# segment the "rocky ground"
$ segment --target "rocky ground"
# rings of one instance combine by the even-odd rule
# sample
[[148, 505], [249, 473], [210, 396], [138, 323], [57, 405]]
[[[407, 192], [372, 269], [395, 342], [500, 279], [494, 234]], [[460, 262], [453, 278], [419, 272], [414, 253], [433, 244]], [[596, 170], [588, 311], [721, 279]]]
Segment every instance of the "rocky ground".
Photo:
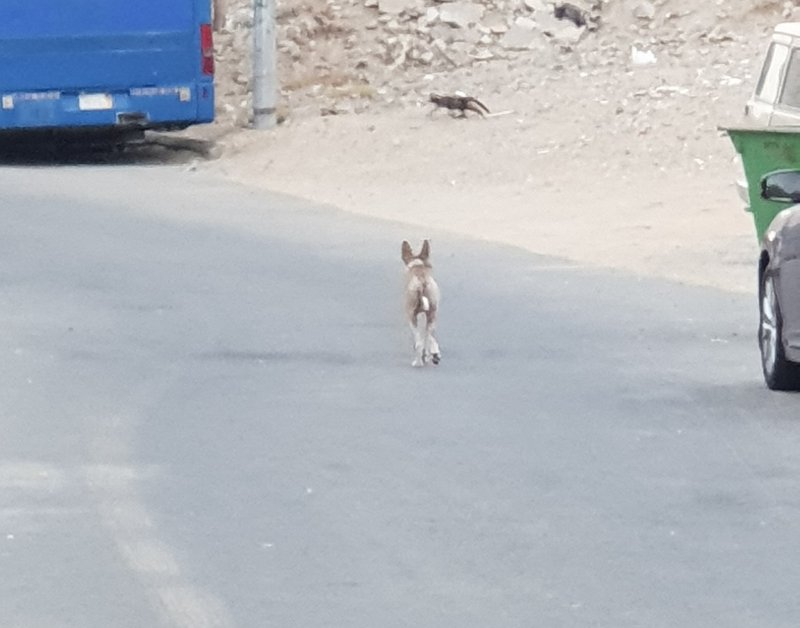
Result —
[[[733, 149], [716, 127], [737, 122], [759, 67], [768, 32], [776, 22], [800, 17], [794, 3], [775, 0], [601, 0], [571, 3], [581, 8], [578, 20], [559, 19], [549, 0], [502, 0], [438, 2], [427, 0], [285, 0], [278, 5], [282, 125], [270, 132], [249, 131], [250, 1], [231, 0], [225, 26], [218, 34], [218, 122], [198, 133], [214, 134], [222, 147], [222, 159], [204, 165], [242, 182], [330, 203], [344, 209], [409, 223], [409, 239], [420, 238], [435, 230], [503, 242], [582, 263], [735, 290], [752, 291], [756, 244], [751, 223], [733, 189]], [[479, 98], [495, 115], [460, 119], [430, 109], [428, 94], [459, 91]]]

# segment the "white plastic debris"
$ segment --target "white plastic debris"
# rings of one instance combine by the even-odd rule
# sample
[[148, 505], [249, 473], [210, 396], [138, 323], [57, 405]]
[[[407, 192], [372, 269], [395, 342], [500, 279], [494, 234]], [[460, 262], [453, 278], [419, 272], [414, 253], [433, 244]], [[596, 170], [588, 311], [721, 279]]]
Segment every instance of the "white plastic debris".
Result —
[[742, 85], [743, 81], [742, 79], [736, 77], [732, 77], [725, 74], [720, 81], [720, 85], [724, 87], [736, 87]]
[[657, 61], [655, 54], [651, 51], [640, 50], [635, 46], [631, 46], [631, 61], [633, 65], [639, 66], [652, 65], [656, 63]]

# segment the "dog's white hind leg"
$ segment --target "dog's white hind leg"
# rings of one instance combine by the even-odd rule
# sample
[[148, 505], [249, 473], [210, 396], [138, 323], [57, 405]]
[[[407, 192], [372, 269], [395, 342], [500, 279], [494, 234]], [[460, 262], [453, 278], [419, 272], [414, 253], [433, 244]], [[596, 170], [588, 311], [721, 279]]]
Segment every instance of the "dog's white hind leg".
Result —
[[434, 316], [429, 316], [426, 325], [426, 334], [425, 351], [426, 355], [434, 364], [438, 364], [441, 358], [440, 349], [435, 334], [435, 327], [436, 325]]
[[414, 341], [415, 358], [411, 366], [418, 367], [423, 366], [424, 362], [423, 356], [425, 348], [425, 340], [415, 320], [409, 323], [413, 335]]

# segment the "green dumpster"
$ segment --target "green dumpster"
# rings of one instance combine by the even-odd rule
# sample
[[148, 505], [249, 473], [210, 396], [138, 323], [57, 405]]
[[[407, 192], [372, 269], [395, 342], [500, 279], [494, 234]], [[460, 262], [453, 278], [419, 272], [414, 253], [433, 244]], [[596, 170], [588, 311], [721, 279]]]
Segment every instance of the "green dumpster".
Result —
[[747, 197], [754, 220], [761, 251], [758, 264], [758, 282], [759, 318], [758, 339], [765, 382], [771, 390], [800, 390], [800, 126], [793, 127], [751, 128], [725, 128], [742, 160], [747, 188]]
[[731, 128], [723, 129], [730, 137], [737, 151], [741, 156], [747, 181], [750, 210], [753, 214], [757, 236], [761, 240], [767, 228], [777, 214], [784, 209], [797, 203], [789, 202], [782, 203], [762, 198], [762, 178], [767, 174], [778, 170], [793, 169], [800, 170], [800, 127], [772, 127], [768, 128]]

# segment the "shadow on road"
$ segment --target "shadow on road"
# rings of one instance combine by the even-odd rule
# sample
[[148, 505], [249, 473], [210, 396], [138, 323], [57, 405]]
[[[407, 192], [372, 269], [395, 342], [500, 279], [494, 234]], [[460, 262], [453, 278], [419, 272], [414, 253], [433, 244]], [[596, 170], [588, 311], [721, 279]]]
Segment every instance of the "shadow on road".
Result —
[[29, 166], [122, 165], [140, 165], [189, 164], [199, 159], [211, 159], [214, 155], [214, 142], [159, 133], [148, 133], [139, 137], [112, 136], [87, 133], [74, 133], [40, 132], [30, 133], [0, 134], [0, 166]]

